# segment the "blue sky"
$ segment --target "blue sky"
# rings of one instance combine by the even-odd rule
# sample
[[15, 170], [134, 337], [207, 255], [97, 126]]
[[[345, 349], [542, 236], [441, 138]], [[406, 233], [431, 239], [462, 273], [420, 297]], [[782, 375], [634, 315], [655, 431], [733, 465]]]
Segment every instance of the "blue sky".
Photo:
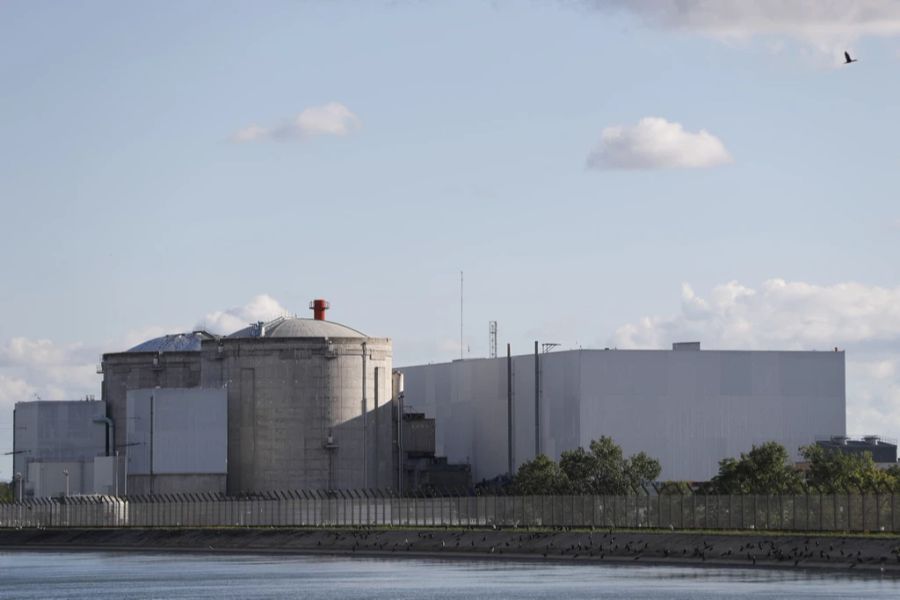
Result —
[[[892, 2], [759, 2], [751, 9], [737, 2], [543, 2], [288, 2], [232, 3], [6, 2], [0, 5], [0, 279], [0, 411], [8, 413], [14, 401], [99, 394], [99, 378], [92, 370], [101, 352], [119, 350], [151, 334], [281, 310], [305, 314], [313, 296], [332, 300], [331, 318], [394, 340], [395, 364], [448, 360], [458, 353], [458, 272], [465, 270], [466, 342], [472, 357], [487, 354], [488, 320], [499, 320], [500, 341], [526, 353], [535, 338], [576, 346], [666, 347], [679, 336], [699, 336], [707, 347], [848, 348], [848, 424], [852, 432], [900, 436], [900, 213], [894, 197], [900, 183], [900, 12]], [[639, 168], [588, 164], [610, 128], [623, 127], [625, 145], [635, 142], [647, 117], [661, 119], [674, 162], [632, 146], [607, 151], [638, 153]], [[234, 136], [249, 126], [278, 131], [306, 110], [339, 104], [353, 116], [339, 134], [293, 132], [239, 143]], [[702, 130], [717, 140], [725, 154], [706, 166], [682, 166]], [[0, 416], [0, 451], [9, 447], [10, 418]], [[861, 60], [847, 67], [837, 64], [845, 47]]]

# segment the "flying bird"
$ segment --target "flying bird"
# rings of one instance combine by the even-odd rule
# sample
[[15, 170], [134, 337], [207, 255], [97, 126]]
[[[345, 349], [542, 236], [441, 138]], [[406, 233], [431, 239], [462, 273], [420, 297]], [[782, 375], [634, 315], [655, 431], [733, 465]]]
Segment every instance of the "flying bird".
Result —
[[859, 60], [850, 57], [849, 52], [845, 51], [844, 54], [845, 59], [845, 63], [843, 64], [849, 64], [853, 62], [857, 62]]

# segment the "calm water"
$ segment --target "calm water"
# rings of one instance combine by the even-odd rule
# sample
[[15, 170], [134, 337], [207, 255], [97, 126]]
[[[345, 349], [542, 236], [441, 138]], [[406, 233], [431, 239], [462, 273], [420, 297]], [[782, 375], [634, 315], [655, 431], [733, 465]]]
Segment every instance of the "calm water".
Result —
[[150, 599], [198, 598], [261, 599], [278, 598], [343, 599], [368, 598], [390, 600], [538, 598], [581, 599], [594, 598], [867, 598], [900, 598], [900, 580], [791, 571], [701, 569], [650, 566], [560, 565], [531, 563], [302, 557], [288, 556], [113, 553], [88, 552], [74, 553], [0, 552], [0, 599], [88, 598], [92, 600], [129, 598]]

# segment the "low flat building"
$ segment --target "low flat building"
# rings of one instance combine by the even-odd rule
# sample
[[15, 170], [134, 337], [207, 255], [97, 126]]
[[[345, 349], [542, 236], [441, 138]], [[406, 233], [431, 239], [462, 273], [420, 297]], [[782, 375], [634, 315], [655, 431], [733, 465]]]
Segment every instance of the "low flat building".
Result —
[[865, 436], [859, 439], [855, 439], [842, 435], [837, 435], [824, 440], [817, 440], [816, 444], [828, 450], [840, 452], [844, 454], [862, 454], [867, 453], [871, 454], [874, 461], [880, 465], [892, 466], [897, 464], [897, 442], [887, 440], [878, 436]]
[[101, 401], [81, 400], [77, 401], [37, 401], [16, 403], [14, 410], [13, 490], [17, 498], [72, 496], [86, 494], [115, 494], [115, 458], [111, 442], [113, 435], [106, 414], [106, 404]]

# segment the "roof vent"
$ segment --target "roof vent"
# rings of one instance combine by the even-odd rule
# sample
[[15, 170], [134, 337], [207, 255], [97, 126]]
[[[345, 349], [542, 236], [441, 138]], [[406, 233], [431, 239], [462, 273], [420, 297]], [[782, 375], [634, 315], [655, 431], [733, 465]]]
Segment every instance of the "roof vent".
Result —
[[252, 337], [265, 337], [266, 330], [265, 326], [265, 322], [259, 321], [251, 325], [251, 333], [250, 331]]
[[880, 436], [874, 435], [868, 435], [863, 437], [864, 442], [865, 442], [870, 445], [877, 445], [880, 441]]
[[325, 312], [330, 308], [330, 304], [326, 300], [322, 299], [316, 299], [311, 301], [309, 307], [314, 313], [314, 320], [318, 320], [320, 321], [325, 320]]
[[672, 350], [677, 351], [697, 351], [701, 350], [699, 341], [695, 342], [676, 342], [672, 344]]

